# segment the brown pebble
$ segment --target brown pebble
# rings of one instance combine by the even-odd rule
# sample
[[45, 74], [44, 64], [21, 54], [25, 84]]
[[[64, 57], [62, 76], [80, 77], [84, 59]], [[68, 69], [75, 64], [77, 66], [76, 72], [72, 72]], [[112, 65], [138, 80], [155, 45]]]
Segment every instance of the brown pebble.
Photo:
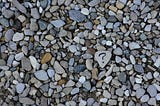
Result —
[[49, 62], [51, 60], [52, 56], [50, 53], [44, 53], [46, 54], [42, 57], [41, 62], [43, 64]]
[[66, 79], [62, 79], [58, 81], [58, 85], [61, 85], [66, 83], [68, 81]]

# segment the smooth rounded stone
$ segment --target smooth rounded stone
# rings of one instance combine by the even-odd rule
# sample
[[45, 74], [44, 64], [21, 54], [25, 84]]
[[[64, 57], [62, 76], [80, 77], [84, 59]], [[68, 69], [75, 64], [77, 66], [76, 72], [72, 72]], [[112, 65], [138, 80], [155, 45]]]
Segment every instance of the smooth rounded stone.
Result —
[[82, 8], [81, 11], [81, 13], [85, 15], [89, 15], [89, 10], [86, 8]]
[[112, 106], [116, 106], [117, 104], [117, 100], [109, 99], [108, 102], [108, 104]]
[[106, 65], [110, 60], [112, 56], [111, 52], [109, 51], [97, 51], [95, 54], [95, 59], [98, 63], [101, 68], [104, 68]]
[[86, 62], [86, 67], [88, 70], [92, 70], [93, 69], [92, 62], [93, 64], [93, 60], [89, 59], [87, 59]]
[[146, 35], [143, 33], [140, 35], [140, 39], [143, 41], [147, 39]]
[[134, 0], [133, 3], [137, 5], [141, 5], [141, 0]]
[[38, 24], [40, 29], [43, 30], [45, 30], [47, 27], [47, 22], [46, 22], [42, 20], [38, 20]]
[[158, 58], [157, 60], [156, 58], [156, 62], [155, 60], [154, 67], [155, 65], [158, 69], [160, 65], [160, 58]]
[[40, 0], [40, 6], [41, 4], [42, 8], [46, 8], [49, 3], [48, 4], [48, 0]]
[[70, 80], [66, 83], [65, 87], [70, 87], [75, 85], [75, 82], [71, 80]]
[[69, 51], [73, 53], [77, 52], [77, 46], [75, 45], [70, 45], [69, 47]]
[[51, 24], [56, 27], [59, 28], [65, 25], [65, 22], [64, 21], [59, 19], [60, 20], [57, 20], [51, 21]]
[[38, 24], [34, 22], [31, 22], [30, 25], [30, 30], [33, 31], [37, 31], [38, 29]]
[[91, 1], [87, 4], [91, 7], [98, 5], [100, 2], [100, 0], [93, 0]]
[[83, 87], [87, 90], [89, 91], [91, 88], [91, 83], [88, 81], [87, 81], [83, 83]]
[[71, 95], [75, 95], [75, 94], [79, 93], [79, 88], [74, 88], [73, 90], [72, 88]]
[[18, 93], [22, 93], [24, 91], [25, 85], [22, 83], [18, 83], [16, 86], [16, 92]]
[[144, 29], [144, 31], [151, 31], [151, 27], [153, 26], [150, 25], [146, 25]]
[[51, 53], [48, 52], [44, 54], [41, 60], [41, 64], [42, 64], [49, 62], [52, 58], [52, 57]]
[[2, 15], [7, 18], [11, 18], [14, 14], [14, 12], [8, 9], [2, 9]]
[[149, 72], [146, 74], [146, 78], [150, 80], [151, 79], [153, 78], [152, 74], [153, 73]]
[[157, 98], [155, 99], [159, 101], [160, 99], [160, 93], [158, 93], [155, 98]]
[[47, 72], [49, 77], [51, 78], [55, 75], [55, 71], [52, 69], [48, 69]]
[[139, 73], [144, 73], [144, 71], [143, 66], [139, 64], [135, 64], [134, 66], [134, 70]]
[[36, 19], [39, 19], [40, 17], [40, 15], [37, 8], [31, 8], [31, 16]]
[[86, 68], [86, 66], [82, 64], [80, 64], [74, 67], [74, 72], [77, 73], [83, 72]]
[[119, 46], [118, 48], [114, 49], [113, 53], [116, 55], [122, 55], [122, 50]]
[[8, 20], [4, 18], [0, 18], [0, 24], [1, 22], [2, 26], [9, 27], [9, 21]]
[[124, 4], [120, 2], [116, 2], [116, 6], [118, 9], [122, 9], [124, 6]]
[[126, 78], [127, 76], [125, 72], [121, 72], [118, 76], [118, 79], [121, 83], [125, 83], [126, 82]]
[[23, 39], [24, 38], [24, 34], [22, 33], [16, 32], [13, 36], [12, 40], [15, 41], [19, 41]]
[[85, 24], [84, 22], [84, 26], [86, 29], [90, 29], [90, 31], [93, 27], [93, 26], [92, 22], [86, 22]]
[[136, 63], [135, 59], [133, 55], [130, 55], [130, 60], [132, 64], [135, 64]]
[[122, 60], [122, 58], [118, 56], [116, 56], [115, 59], [116, 63], [120, 63]]
[[38, 66], [38, 62], [34, 56], [29, 56], [30, 62], [33, 68], [36, 69]]
[[58, 4], [59, 6], [63, 4], [65, 1], [66, 0], [58, 0]]
[[28, 105], [31, 105], [35, 103], [35, 101], [33, 101], [33, 99], [26, 97], [20, 97], [19, 100], [20, 103]]
[[140, 47], [140, 45], [138, 43], [134, 42], [130, 42], [129, 45], [130, 50], [139, 49]]
[[17, 50], [17, 44], [14, 42], [10, 41], [9, 44], [9, 48], [13, 50]]
[[160, 54], [160, 48], [156, 48], [152, 50], [154, 51], [152, 52], [158, 53], [156, 54]]
[[143, 88], [140, 88], [136, 89], [136, 97], [138, 98], [142, 97], [145, 93], [145, 90]]
[[25, 14], [26, 14], [27, 10], [25, 7], [16, 0], [13, 0], [12, 2], [15, 7], [21, 12]]
[[121, 96], [123, 96], [124, 92], [125, 91], [121, 88], [117, 88], [119, 89], [116, 89], [116, 95]]
[[156, 100], [155, 98], [150, 98], [148, 102], [149, 106], [150, 105], [156, 106], [157, 105]]
[[39, 80], [44, 81], [48, 80], [49, 79], [47, 74], [46, 71], [42, 70], [41, 70], [34, 72], [35, 77]]
[[131, 11], [130, 16], [131, 20], [133, 21], [137, 21], [138, 18], [136, 13], [132, 12]]
[[83, 84], [86, 80], [85, 76], [82, 76], [79, 78], [79, 82]]
[[31, 64], [29, 59], [25, 57], [24, 57], [21, 59], [21, 63], [22, 69], [29, 71], [32, 69]]
[[147, 91], [150, 95], [151, 97], [155, 97], [157, 94], [157, 90], [155, 86], [153, 85], [149, 85], [147, 89]]
[[25, 53], [21, 52], [15, 55], [15, 59], [18, 61], [22, 59], [24, 56], [24, 54]]
[[149, 100], [149, 96], [146, 94], [142, 96], [140, 100], [142, 102], [147, 102]]
[[85, 20], [86, 20], [86, 16], [85, 15], [80, 12], [82, 11], [75, 10], [71, 10], [70, 9], [69, 14], [70, 19], [75, 20], [73, 21], [81, 22]]
[[53, 66], [55, 70], [56, 73], [61, 74], [65, 73], [65, 71], [61, 65], [60, 65], [58, 61], [55, 61]]
[[27, 35], [31, 36], [35, 33], [29, 29], [25, 29], [24, 32], [25, 35]]
[[6, 64], [5, 60], [1, 59], [0, 60], [0, 66], [5, 66]]
[[109, 84], [113, 78], [112, 76], [107, 76], [104, 80], [105, 83]]
[[87, 106], [92, 106], [95, 101], [93, 98], [88, 98], [87, 101]]
[[107, 103], [108, 99], [106, 98], [100, 98], [100, 102], [105, 103]]
[[111, 29], [113, 28], [113, 23], [109, 22], [108, 24], [107, 22], [106, 28]]

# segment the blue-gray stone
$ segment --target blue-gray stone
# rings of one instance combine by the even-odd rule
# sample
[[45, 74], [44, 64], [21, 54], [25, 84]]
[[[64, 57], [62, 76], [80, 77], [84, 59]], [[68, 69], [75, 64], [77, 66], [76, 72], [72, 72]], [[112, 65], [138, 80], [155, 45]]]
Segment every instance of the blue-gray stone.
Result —
[[81, 22], [85, 20], [86, 18], [86, 16], [79, 11], [77, 10], [71, 10], [70, 9], [69, 14], [70, 19], [75, 20], [73, 21]]
[[3, 26], [8, 27], [9, 27], [9, 21], [8, 20], [4, 18], [0, 18], [0, 22]]
[[38, 23], [39, 27], [41, 30], [45, 30], [47, 27], [47, 22], [43, 21], [44, 20], [39, 20]]
[[118, 76], [118, 78], [121, 83], [125, 83], [126, 81], [126, 73], [125, 72], [121, 72]]
[[74, 72], [79, 73], [79, 72], [83, 72], [86, 68], [86, 66], [82, 64], [78, 65], [74, 67]]
[[152, 52], [158, 53], [156, 54], [160, 54], [160, 48], [156, 48], [152, 50], [154, 51]]
[[134, 67], [135, 71], [139, 73], [144, 73], [144, 69], [143, 69], [142, 65], [138, 64], [135, 64]]

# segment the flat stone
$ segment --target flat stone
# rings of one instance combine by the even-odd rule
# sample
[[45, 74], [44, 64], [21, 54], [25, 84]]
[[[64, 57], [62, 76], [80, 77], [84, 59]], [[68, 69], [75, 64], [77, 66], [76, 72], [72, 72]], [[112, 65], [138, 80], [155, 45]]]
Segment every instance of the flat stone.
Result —
[[157, 94], [157, 90], [155, 86], [153, 85], [149, 85], [147, 89], [147, 91], [150, 95], [151, 97], [155, 97]]
[[130, 50], [139, 49], [140, 47], [140, 45], [138, 43], [134, 42], [130, 42], [129, 45]]
[[107, 103], [108, 99], [106, 98], [102, 98], [101, 97], [100, 102], [105, 103]]
[[40, 17], [40, 15], [37, 8], [31, 8], [31, 16], [36, 19], [39, 19]]
[[121, 96], [123, 96], [124, 90], [122, 88], [118, 88], [117, 90], [116, 88], [116, 95]]
[[38, 29], [38, 24], [35, 22], [31, 22], [30, 25], [30, 30], [33, 31], [37, 31]]
[[52, 57], [51, 53], [47, 52], [49, 53], [45, 53], [42, 58], [41, 61], [42, 64], [49, 62], [52, 58]]
[[89, 2], [88, 5], [92, 7], [98, 5], [100, 2], [100, 0], [93, 0]]
[[2, 26], [9, 27], [9, 21], [8, 20], [4, 18], [0, 18], [0, 24], [1, 22]]
[[5, 41], [7, 42], [11, 41], [12, 38], [14, 34], [14, 31], [12, 29], [8, 29], [5, 34]]
[[89, 10], [86, 8], [82, 8], [81, 11], [81, 13], [85, 15], [89, 15]]
[[38, 65], [38, 62], [34, 56], [29, 56], [30, 62], [33, 68], [36, 69]]
[[146, 36], [143, 32], [140, 36], [140, 39], [144, 41], [145, 40], [148, 38]]
[[75, 82], [71, 80], [70, 80], [66, 83], [65, 87], [70, 87], [75, 85]]
[[18, 83], [16, 86], [16, 92], [20, 94], [21, 93], [24, 91], [25, 85], [22, 83]]
[[92, 29], [93, 27], [93, 26], [92, 22], [86, 22], [85, 24], [84, 22], [84, 27], [87, 29]]
[[12, 2], [15, 7], [21, 12], [25, 14], [26, 14], [27, 11], [25, 7], [16, 0], [13, 0]]
[[118, 56], [116, 56], [115, 59], [116, 63], [120, 63], [122, 60], [122, 58]]
[[79, 79], [79, 82], [83, 84], [86, 80], [87, 79], [83, 76], [82, 75]]
[[106, 65], [110, 60], [112, 55], [110, 51], [97, 51], [95, 54], [95, 59], [98, 63], [101, 68], [104, 68]]
[[46, 22], [42, 20], [38, 20], [38, 24], [40, 29], [43, 30], [45, 30], [47, 27], [47, 22]]
[[149, 96], [146, 94], [147, 95], [143, 95], [140, 100], [142, 102], [147, 102], [149, 100]]
[[29, 59], [25, 57], [24, 56], [21, 60], [22, 69], [29, 71], [32, 69], [31, 64]]
[[122, 55], [122, 49], [120, 47], [116, 47], [118, 48], [114, 49], [113, 53], [116, 55]]
[[160, 58], [156, 59], [156, 60], [154, 64], [154, 67], [155, 65], [158, 69], [160, 66]]
[[137, 5], [141, 5], [141, 0], [134, 0], [133, 3]]
[[8, 9], [4, 9], [3, 11], [2, 9], [2, 15], [7, 18], [11, 18], [14, 14], [14, 12]]
[[13, 36], [12, 40], [15, 41], [19, 41], [23, 39], [24, 38], [24, 34], [22, 33], [16, 32]]
[[25, 29], [24, 32], [25, 35], [29, 35], [30, 36], [34, 35], [34, 32], [33, 31], [29, 29]]
[[138, 64], [135, 64], [134, 67], [135, 71], [139, 73], [144, 73], [144, 69], [143, 69], [142, 65]]
[[82, 64], [80, 64], [74, 67], [74, 72], [77, 73], [83, 72], [86, 68], [86, 66]]
[[121, 72], [118, 76], [118, 78], [120, 82], [125, 83], [126, 82], [126, 78], [127, 76], [125, 72]]
[[59, 6], [63, 4], [65, 1], [66, 0], [58, 0], [58, 4]]
[[116, 6], [118, 9], [122, 9], [124, 6], [124, 4], [120, 2], [118, 2], [117, 1]]
[[81, 22], [85, 20], [86, 18], [86, 16], [79, 11], [77, 10], [71, 10], [70, 9], [69, 14], [70, 19], [75, 20], [73, 21]]
[[87, 106], [93, 106], [93, 103], [96, 101], [92, 98], [88, 98], [87, 101]]
[[151, 31], [151, 27], [153, 26], [150, 25], [146, 25], [144, 29], [144, 31]]
[[136, 97], [138, 98], [142, 97], [145, 93], [145, 90], [143, 88], [140, 88], [136, 89]]
[[155, 98], [150, 98], [148, 102], [149, 105], [156, 106], [157, 105], [156, 100]]
[[47, 72], [49, 77], [52, 78], [53, 78], [54, 74], [55, 76], [55, 71], [52, 69], [48, 69]]
[[26, 97], [20, 97], [19, 100], [20, 103], [28, 105], [31, 105], [35, 103], [33, 100], [33, 99]]
[[36, 71], [34, 74], [37, 79], [43, 81], [45, 81], [49, 79], [47, 74], [46, 71], [42, 70], [38, 70], [40, 71]]
[[69, 47], [69, 51], [71, 51], [73, 53], [77, 52], [77, 46], [75, 45], [70, 45]]
[[130, 55], [130, 60], [132, 64], [135, 64], [136, 63], [135, 59], [133, 55]]
[[117, 100], [109, 99], [108, 102], [108, 104], [112, 106], [116, 106], [117, 104]]
[[15, 55], [15, 59], [18, 61], [22, 59], [24, 56], [24, 54], [25, 53], [21, 52]]
[[131, 11], [130, 16], [131, 20], [133, 21], [137, 21], [138, 18], [136, 13], [132, 12]]
[[74, 88], [73, 90], [72, 88], [71, 95], [73, 95], [79, 93], [79, 88]]
[[53, 20], [55, 21], [51, 21], [51, 24], [56, 27], [59, 28], [65, 25], [65, 22], [62, 20]]
[[158, 53], [156, 54], [160, 54], [160, 48], [156, 48], [152, 50], [154, 51], [152, 52]]
[[83, 87], [87, 90], [89, 91], [91, 89], [91, 85], [89, 81], [87, 81], [83, 83]]
[[61, 74], [65, 73], [65, 71], [59, 63], [58, 61], [55, 61], [54, 66], [55, 72], [59, 74]]
[[157, 98], [155, 99], [159, 101], [160, 99], [160, 93], [158, 93], [155, 98]]

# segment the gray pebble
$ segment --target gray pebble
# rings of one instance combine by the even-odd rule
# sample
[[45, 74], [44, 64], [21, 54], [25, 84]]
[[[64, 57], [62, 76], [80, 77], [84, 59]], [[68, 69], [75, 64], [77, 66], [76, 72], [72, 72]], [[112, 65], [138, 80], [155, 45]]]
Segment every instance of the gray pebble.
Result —
[[86, 68], [86, 66], [82, 64], [80, 64], [74, 67], [74, 72], [79, 73], [79, 72], [83, 72]]
[[29, 71], [32, 69], [30, 61], [28, 58], [24, 57], [24, 59], [23, 57], [21, 61], [22, 69]]
[[79, 22], [81, 22], [85, 20], [86, 18], [86, 16], [79, 11], [77, 10], [70, 10], [69, 13], [69, 17], [73, 20]]
[[53, 20], [55, 21], [51, 21], [51, 24], [56, 27], [59, 28], [65, 25], [65, 22], [62, 20]]
[[47, 74], [46, 71], [42, 70], [38, 70], [40, 71], [36, 71], [34, 74], [36, 78], [42, 81], [45, 81], [49, 79]]
[[125, 72], [121, 72], [118, 76], [118, 78], [121, 83], [125, 83], [126, 81], [126, 77], [127, 77]]
[[93, 0], [89, 2], [88, 5], [92, 7], [98, 5], [100, 2], [100, 0]]
[[118, 88], [117, 90], [116, 88], [116, 95], [121, 96], [123, 96], [124, 90], [122, 88]]
[[136, 91], [136, 97], [138, 98], [142, 97], [145, 93], [145, 90], [142, 88], [138, 88]]
[[25, 7], [16, 0], [13, 0], [12, 2], [15, 7], [21, 12], [25, 14], [26, 14], [27, 11]]
[[122, 55], [122, 49], [120, 47], [116, 47], [118, 48], [114, 49], [113, 53], [116, 55]]
[[11, 18], [14, 14], [14, 12], [10, 10], [6, 9], [5, 9], [3, 10], [2, 11], [2, 15], [4, 15], [4, 17], [9, 18]]
[[40, 15], [37, 8], [32, 8], [31, 11], [31, 16], [36, 19], [39, 19], [40, 17]]
[[158, 53], [156, 54], [160, 54], [160, 48], [156, 48], [152, 50], [154, 51], [152, 52]]
[[43, 30], [45, 30], [47, 27], [47, 22], [46, 22], [42, 20], [38, 20], [38, 24], [40, 29]]
[[92, 29], [93, 27], [93, 26], [92, 22], [86, 22], [85, 24], [84, 22], [84, 27], [87, 29]]
[[147, 38], [145, 34], [143, 32], [140, 36], [141, 41], [142, 40], [146, 40]]
[[8, 29], [5, 34], [5, 40], [6, 42], [11, 41], [12, 38], [14, 34], [14, 31], [12, 29]]
[[0, 22], [3, 26], [8, 27], [9, 27], [9, 21], [8, 20], [4, 18], [0, 18]]
[[83, 87], [87, 90], [89, 91], [91, 89], [91, 85], [89, 81], [87, 81], [83, 83]]
[[77, 94], [79, 92], [79, 88], [74, 88], [73, 90], [72, 88], [71, 95]]
[[144, 70], [142, 66], [143, 65], [137, 64], [133, 66], [135, 67], [134, 68], [136, 72], [140, 73], [144, 73]]
[[25, 87], [26, 86], [22, 83], [18, 83], [16, 86], [16, 89], [17, 93], [22, 93]]
[[147, 91], [150, 95], [151, 97], [155, 97], [157, 94], [157, 90], [155, 86], [153, 85], [149, 85], [147, 89]]
[[43, 7], [41, 8], [46, 8], [48, 4], [48, 0], [40, 0], [40, 5]]

